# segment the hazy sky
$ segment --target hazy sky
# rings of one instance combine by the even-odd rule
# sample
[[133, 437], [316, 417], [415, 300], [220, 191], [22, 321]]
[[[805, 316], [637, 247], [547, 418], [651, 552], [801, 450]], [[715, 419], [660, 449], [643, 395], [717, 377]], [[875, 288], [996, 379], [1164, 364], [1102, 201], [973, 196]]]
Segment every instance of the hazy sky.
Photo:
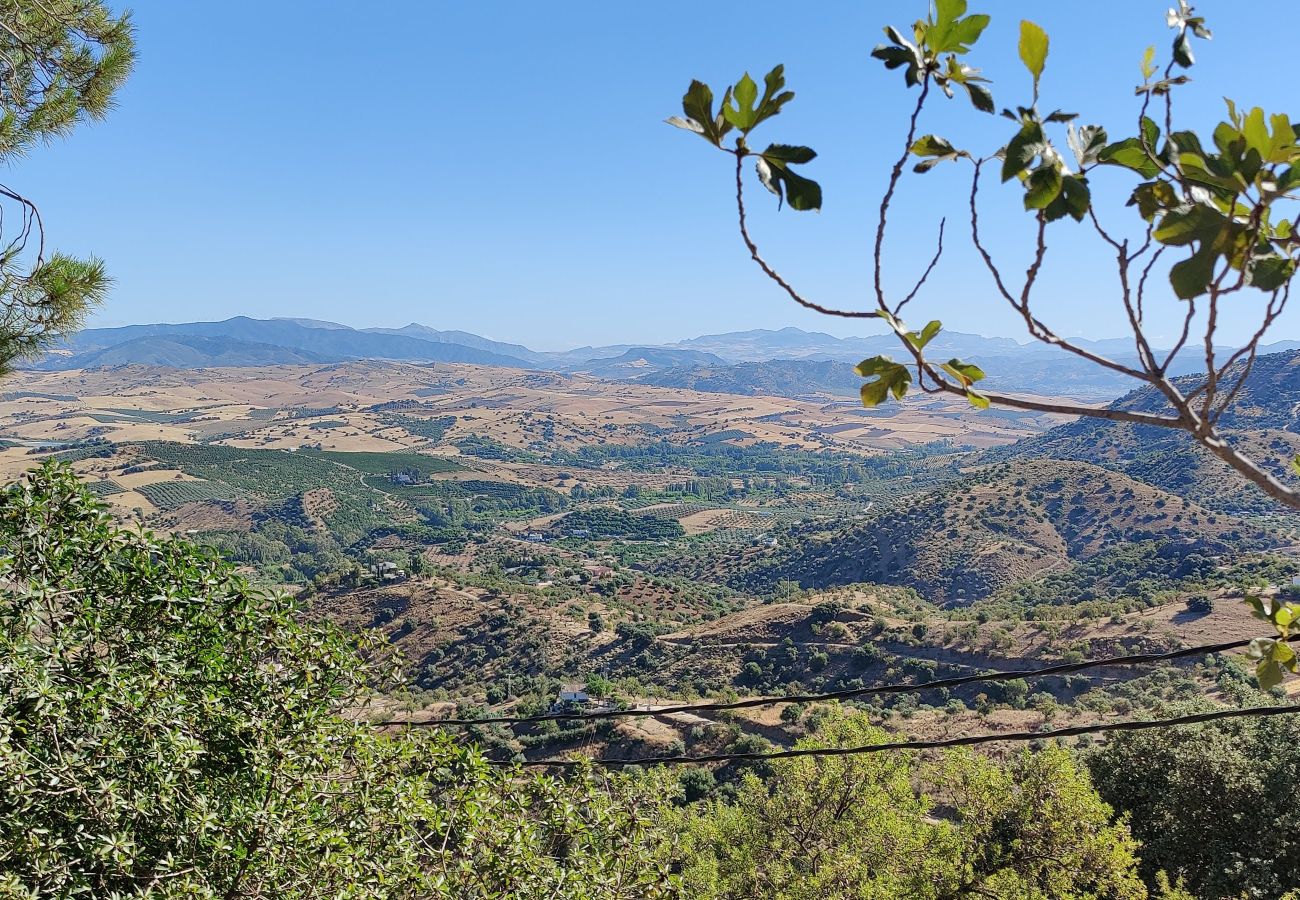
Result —
[[[118, 285], [93, 324], [214, 319], [235, 315], [316, 317], [361, 326], [419, 322], [552, 349], [590, 343], [666, 341], [710, 332], [791, 325], [841, 334], [869, 333], [871, 326], [827, 320], [797, 309], [754, 268], [736, 234], [729, 157], [664, 124], [692, 76], [719, 85], [783, 61], [796, 101], [755, 133], [755, 140], [809, 144], [821, 154], [806, 170], [827, 192], [822, 214], [783, 212], [751, 177], [753, 228], [770, 259], [815, 298], [830, 305], [866, 305], [876, 207], [888, 166], [901, 145], [908, 94], [900, 77], [867, 56], [886, 22], [904, 26], [925, 12], [925, 3], [507, 2], [228, 0], [220, 4], [138, 0], [139, 65], [111, 118], [19, 163], [6, 180], [40, 204], [53, 247], [105, 257]], [[1119, 134], [1133, 126], [1140, 57], [1150, 43], [1167, 59], [1166, 0], [1101, 0], [1088, 4], [993, 0], [971, 5], [994, 20], [971, 61], [990, 75], [999, 106], [1028, 102], [1029, 83], [1014, 51], [1018, 19], [1034, 18], [1052, 35], [1043, 106], [1066, 108]], [[1024, 337], [1017, 319], [1000, 306], [966, 239], [967, 171], [948, 165], [901, 188], [887, 254], [893, 285], [914, 277], [929, 256], [938, 217], [949, 215], [949, 252], [914, 314], [962, 331]], [[1289, 42], [1261, 59], [1258, 29], [1292, 11], [1292, 2], [1206, 0], [1198, 6], [1216, 33], [1212, 43], [1197, 42], [1196, 82], [1180, 98], [1190, 126], [1210, 128], [1222, 112], [1221, 95], [1281, 112], [1295, 96], [1291, 78], [1252, 83], [1264, 71], [1295, 71]], [[1108, 255], [1081, 225], [1061, 223], [1052, 230], [1056, 252], [1039, 298], [1043, 316], [1063, 333], [1107, 338], [1123, 332]], [[938, 98], [922, 127], [990, 153], [1010, 136], [1011, 123]], [[1010, 273], [1023, 272], [1030, 221], [995, 178], [987, 181], [988, 221]], [[1227, 338], [1241, 337], [1250, 321], [1243, 311], [1229, 318]], [[1277, 335], [1300, 338], [1300, 319], [1290, 318]], [[1152, 329], [1168, 334], [1177, 304]], [[1106, 179], [1116, 192], [1127, 182], [1118, 173]]]

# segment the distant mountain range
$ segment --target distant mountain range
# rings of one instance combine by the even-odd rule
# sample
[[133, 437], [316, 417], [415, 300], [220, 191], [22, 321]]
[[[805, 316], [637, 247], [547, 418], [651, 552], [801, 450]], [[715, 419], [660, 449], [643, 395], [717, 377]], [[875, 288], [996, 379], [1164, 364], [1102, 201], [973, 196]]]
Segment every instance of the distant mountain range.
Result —
[[[219, 321], [87, 329], [69, 337], [29, 368], [53, 370], [139, 365], [189, 368], [308, 364], [374, 359], [424, 363], [458, 363], [589, 374], [595, 377], [714, 392], [800, 397], [856, 394], [861, 382], [851, 366], [869, 356], [900, 353], [892, 335], [841, 338], [791, 327], [708, 335], [659, 346], [615, 345], [546, 353], [460, 331], [441, 331], [415, 322], [400, 328], [355, 329], [338, 323], [306, 319], [257, 319], [241, 316]], [[943, 331], [929, 347], [936, 359], [954, 356], [981, 364], [989, 374], [988, 386], [995, 389], [1098, 399], [1120, 396], [1132, 383], [1063, 351], [1038, 344]], [[1129, 342], [1117, 339], [1078, 342], [1121, 361], [1135, 362]], [[1268, 349], [1290, 349], [1297, 342], [1285, 342]]]

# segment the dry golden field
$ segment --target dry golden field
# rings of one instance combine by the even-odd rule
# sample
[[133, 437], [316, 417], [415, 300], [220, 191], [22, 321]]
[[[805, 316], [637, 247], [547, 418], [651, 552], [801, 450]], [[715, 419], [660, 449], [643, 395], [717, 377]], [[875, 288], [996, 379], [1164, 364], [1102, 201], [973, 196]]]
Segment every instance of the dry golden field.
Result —
[[[574, 447], [596, 443], [637, 443], [656, 435], [718, 436], [738, 444], [768, 441], [793, 447], [870, 453], [943, 439], [978, 448], [1007, 443], [1057, 424], [1053, 417], [1002, 411], [976, 414], [959, 401], [921, 396], [874, 411], [829, 396], [823, 403], [772, 397], [745, 397], [603, 381], [587, 377], [459, 365], [417, 365], [368, 361], [328, 365], [186, 370], [130, 366], [103, 370], [16, 373], [0, 395], [0, 435], [10, 440], [72, 442], [100, 436], [115, 442], [148, 440], [199, 441], [272, 449], [287, 449], [320, 442], [325, 450], [382, 451], [422, 447], [428, 441], [384, 421], [378, 405], [407, 400], [403, 415], [428, 418], [456, 416], [447, 440], [469, 435], [488, 436], [506, 445], [525, 447], [545, 436], [549, 445]], [[13, 473], [12, 452], [3, 456], [4, 474]]]

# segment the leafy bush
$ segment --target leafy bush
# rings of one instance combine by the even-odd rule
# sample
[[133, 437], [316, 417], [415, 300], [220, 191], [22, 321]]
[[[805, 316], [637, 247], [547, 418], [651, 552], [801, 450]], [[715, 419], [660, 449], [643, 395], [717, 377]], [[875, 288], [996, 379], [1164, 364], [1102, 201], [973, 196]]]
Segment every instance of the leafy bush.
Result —
[[378, 673], [348, 639], [326, 625], [302, 622], [291, 599], [251, 589], [228, 565], [187, 542], [119, 528], [68, 468], [46, 464], [0, 495], [0, 682], [0, 897], [552, 898], [583, 900], [676, 896], [661, 840], [649, 828], [652, 804], [632, 780], [581, 773], [571, 781], [521, 775], [489, 764], [478, 752], [441, 733], [385, 735], [339, 712], [357, 703]]

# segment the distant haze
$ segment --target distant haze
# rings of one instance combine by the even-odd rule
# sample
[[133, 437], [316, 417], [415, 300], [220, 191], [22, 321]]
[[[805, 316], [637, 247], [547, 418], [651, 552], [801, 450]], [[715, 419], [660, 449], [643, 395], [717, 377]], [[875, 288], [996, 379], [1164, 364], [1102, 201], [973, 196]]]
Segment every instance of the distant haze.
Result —
[[[442, 330], [416, 323], [397, 328], [354, 329], [338, 323], [304, 319], [255, 319], [241, 316], [214, 322], [164, 323], [88, 329], [70, 336], [30, 368], [53, 370], [139, 365], [187, 368], [325, 364], [364, 359], [419, 363], [453, 363], [549, 371], [711, 392], [799, 397], [814, 395], [855, 396], [862, 382], [852, 366], [866, 357], [899, 352], [893, 336], [841, 338], [791, 327], [775, 330], [752, 330], [700, 336], [660, 345], [620, 344], [545, 352], [460, 331]], [[989, 375], [986, 384], [995, 389], [1100, 400], [1117, 397], [1134, 387], [1130, 381], [1067, 353], [1044, 345], [945, 331], [929, 346], [939, 356], [955, 356], [981, 365]], [[1128, 363], [1137, 362], [1129, 341], [1082, 341], [1091, 349]], [[1198, 371], [1197, 358], [1190, 353], [1175, 374]], [[1274, 351], [1295, 347], [1286, 341], [1264, 349]]]

